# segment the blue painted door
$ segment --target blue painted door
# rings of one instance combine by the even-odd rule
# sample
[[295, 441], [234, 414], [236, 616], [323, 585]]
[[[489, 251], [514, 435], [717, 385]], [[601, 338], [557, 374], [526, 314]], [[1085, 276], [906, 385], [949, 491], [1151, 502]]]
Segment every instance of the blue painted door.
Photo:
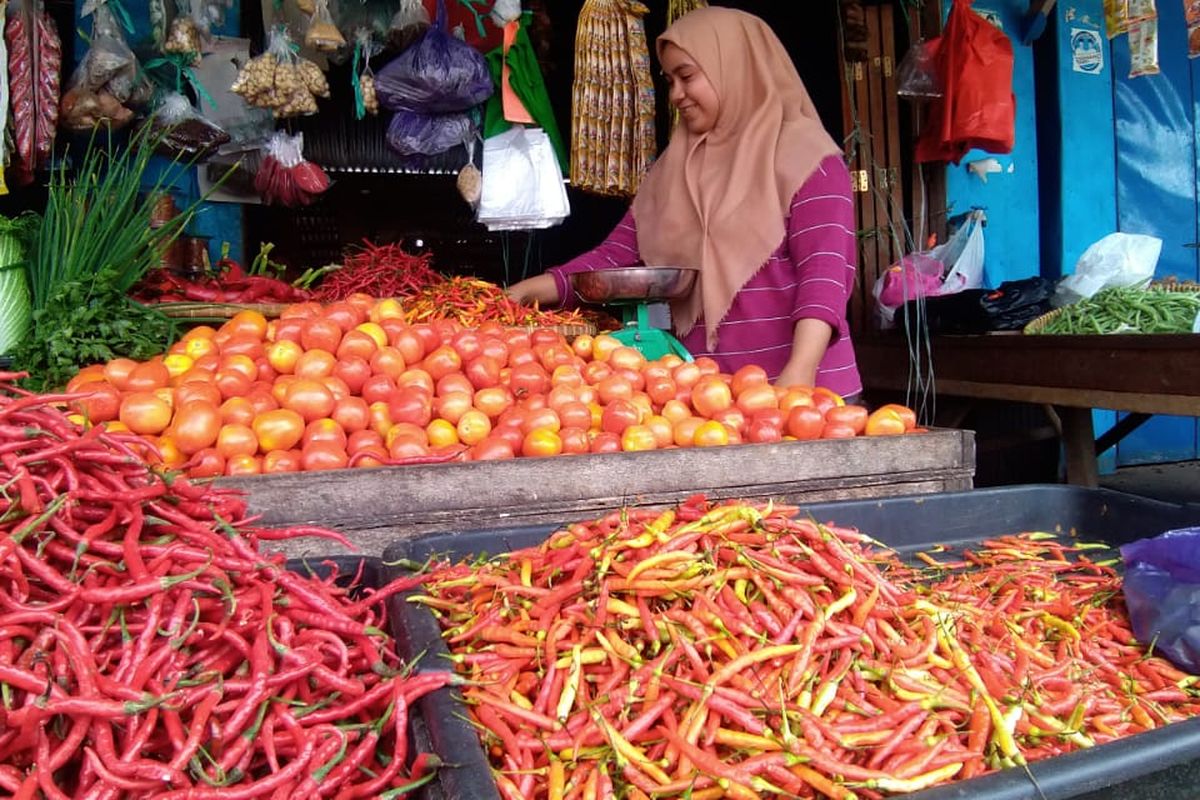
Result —
[[[1200, 100], [1200, 62], [1187, 59], [1187, 36], [1182, 3], [1168, 0], [1158, 3], [1160, 75], [1129, 78], [1130, 50], [1127, 35], [1113, 39], [1112, 56], [1115, 118], [1118, 228], [1123, 231], [1152, 234], [1164, 240], [1163, 249], [1156, 276], [1177, 278], [1197, 280], [1199, 250], [1184, 246], [1200, 240], [1197, 224], [1198, 200], [1198, 104]], [[1118, 446], [1118, 465], [1190, 459], [1197, 457], [1197, 422], [1196, 418], [1155, 417]]]

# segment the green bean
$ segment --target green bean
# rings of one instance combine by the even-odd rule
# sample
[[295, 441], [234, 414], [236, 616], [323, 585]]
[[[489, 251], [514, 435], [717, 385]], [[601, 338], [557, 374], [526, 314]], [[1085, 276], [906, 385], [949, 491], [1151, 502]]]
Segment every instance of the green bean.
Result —
[[1200, 310], [1200, 292], [1167, 291], [1159, 289], [1109, 288], [1097, 293], [1093, 297], [1062, 308], [1036, 332], [1044, 334], [1179, 333], [1190, 333]]

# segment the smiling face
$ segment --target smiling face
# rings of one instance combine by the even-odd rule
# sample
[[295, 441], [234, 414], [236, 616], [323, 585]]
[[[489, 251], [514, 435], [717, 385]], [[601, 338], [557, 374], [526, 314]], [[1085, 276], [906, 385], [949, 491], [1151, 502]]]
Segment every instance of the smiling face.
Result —
[[702, 68], [685, 50], [669, 42], [661, 47], [660, 56], [663, 70], [669, 85], [669, 102], [679, 110], [681, 120], [691, 134], [698, 135], [711, 131], [716, 124], [720, 105], [717, 93]]

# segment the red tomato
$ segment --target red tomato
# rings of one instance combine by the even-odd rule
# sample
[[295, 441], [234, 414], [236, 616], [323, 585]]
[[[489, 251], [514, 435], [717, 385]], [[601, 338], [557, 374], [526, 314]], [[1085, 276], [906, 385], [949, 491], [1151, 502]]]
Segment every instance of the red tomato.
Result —
[[564, 428], [572, 427], [587, 430], [591, 427], [592, 419], [592, 414], [587, 404], [575, 401], [562, 404], [557, 410], [561, 423]]
[[372, 372], [376, 374], [384, 374], [395, 379], [405, 372], [411, 362], [406, 359], [398, 348], [388, 346], [378, 349], [370, 355], [365, 357], [368, 361]]
[[361, 390], [362, 397], [369, 405], [378, 402], [388, 402], [398, 389], [392, 378], [386, 375], [379, 374], [372, 376], [365, 381]]
[[344, 301], [328, 304], [323, 311], [323, 317], [336, 323], [343, 332], [348, 332], [356, 326], [366, 320], [366, 316], [359, 308]]
[[465, 330], [456, 334], [451, 340], [451, 346], [458, 354], [462, 363], [467, 363], [482, 355], [482, 343], [480, 335], [476, 331]]
[[252, 390], [245, 398], [252, 406], [256, 415], [279, 408], [279, 404], [270, 391], [264, 389], [262, 390]]
[[501, 367], [499, 362], [487, 355], [479, 355], [466, 364], [465, 375], [475, 389], [481, 389], [493, 387], [499, 385]]
[[352, 465], [359, 468], [378, 467], [386, 465], [390, 457], [388, 451], [382, 444], [378, 445], [367, 445], [357, 451], [351, 452]]
[[392, 343], [406, 364], [416, 364], [424, 358], [426, 351], [423, 341], [412, 329], [406, 329], [399, 332], [395, 337]]
[[856, 434], [852, 426], [842, 423], [830, 423], [825, 425], [822, 431], [821, 438], [828, 439], [856, 438]]
[[677, 392], [677, 388], [674, 382], [669, 378], [651, 379], [647, 377], [645, 391], [650, 398], [656, 405], [661, 407], [674, 398]]
[[634, 392], [633, 386], [625, 377], [614, 374], [600, 381], [596, 386], [598, 398], [601, 404], [607, 405], [617, 400], [630, 400]]
[[764, 387], [769, 386], [769, 379], [765, 369], [756, 365], [745, 365], [737, 370], [733, 375], [730, 382], [730, 386], [735, 397], [740, 397], [745, 390], [754, 387]]
[[254, 361], [265, 356], [266, 352], [262, 339], [257, 337], [235, 336], [220, 346], [222, 356], [240, 355], [245, 356]]
[[746, 433], [746, 441], [757, 443], [782, 441], [783, 427], [772, 419], [755, 417], [749, 424]]
[[352, 394], [361, 394], [364, 385], [373, 373], [371, 367], [367, 361], [359, 357], [352, 357], [344, 359], [339, 359], [334, 368], [332, 376], [342, 380]]
[[399, 460], [416, 457], [427, 456], [429, 453], [428, 447], [420, 442], [410, 437], [397, 437], [388, 447], [388, 455], [390, 459]]
[[453, 392], [436, 398], [433, 405], [435, 415], [439, 418], [448, 422], [452, 425], [456, 425], [465, 414], [473, 409], [473, 395], [466, 392]]
[[343, 336], [342, 328], [334, 321], [323, 318], [317, 318], [308, 321], [301, 330], [300, 341], [305, 350], [320, 349], [331, 353], [336, 353]]
[[[101, 378], [79, 386], [75, 389], [82, 392], [89, 392], [87, 396], [72, 403], [72, 407], [92, 424], [110, 421], [117, 419], [121, 406], [122, 394], [117, 388]], [[176, 403], [178, 396], [178, 390], [176, 390]]]
[[252, 381], [241, 372], [230, 369], [221, 369], [216, 372], [213, 379], [214, 384], [218, 389], [224, 399], [246, 395], [251, 389]]
[[477, 388], [472, 383], [463, 373], [451, 373], [438, 380], [435, 387], [435, 396], [442, 396], [453, 393], [465, 393], [473, 395]]
[[338, 359], [342, 359], [351, 356], [356, 356], [365, 360], [372, 358], [380, 349], [374, 338], [365, 332], [357, 330], [350, 330], [344, 334], [335, 353]]
[[196, 478], [216, 477], [224, 474], [225, 466], [225, 458], [219, 454], [215, 448], [205, 448], [194, 454], [188, 462], [189, 466], [187, 471], [189, 476]]
[[526, 433], [538, 429], [543, 429], [557, 432], [562, 428], [560, 416], [553, 410], [548, 407], [529, 411], [526, 415], [522, 427]]
[[417, 368], [407, 370], [396, 379], [397, 386], [400, 388], [414, 388], [424, 392], [431, 397], [435, 394], [435, 381], [427, 371]]
[[315, 471], [341, 469], [348, 466], [349, 459], [345, 450], [333, 443], [315, 442], [304, 447], [301, 454], [301, 468], [306, 471]]
[[261, 466], [263, 474], [275, 474], [301, 471], [302, 467], [301, 454], [294, 450], [273, 450], [263, 455]]
[[564, 427], [559, 432], [564, 454], [584, 454], [590, 451], [591, 443], [586, 429], [577, 427]]
[[510, 391], [505, 387], [498, 386], [481, 389], [474, 394], [473, 405], [493, 420], [497, 419], [507, 410], [513, 406], [514, 399]]
[[594, 361], [585, 364], [583, 368], [583, 378], [587, 384], [595, 386], [613, 374], [613, 370], [607, 363]]
[[606, 432], [620, 435], [631, 426], [639, 424], [642, 418], [642, 414], [632, 402], [625, 400], [614, 400], [605, 406], [601, 418], [601, 429]]
[[405, 422], [421, 427], [428, 425], [432, 418], [432, 401], [429, 395], [419, 390], [410, 387], [396, 391], [387, 401], [389, 413], [393, 422], [398, 423]]
[[220, 392], [213, 383], [196, 381], [182, 383], [174, 389], [174, 404], [178, 406], [192, 400], [204, 400], [218, 406], [222, 403]]
[[499, 439], [507, 443], [514, 453], [520, 452], [524, 439], [524, 433], [519, 424], [503, 424], [495, 426], [489, 438]]
[[324, 418], [311, 421], [306, 427], [301, 440], [302, 448], [306, 448], [311, 444], [334, 444], [343, 449], [347, 447], [347, 435], [338, 423], [331, 418]]
[[621, 452], [621, 437], [614, 433], [602, 432], [592, 438], [591, 447], [591, 453], [604, 453]]
[[336, 402], [351, 396], [351, 392], [348, 385], [342, 380], [334, 376], [328, 376], [319, 380], [331, 393]]
[[421, 363], [422, 368], [429, 373], [430, 377], [435, 381], [451, 373], [460, 371], [462, 366], [462, 359], [454, 348], [447, 345], [442, 345], [431, 351]]
[[300, 378], [319, 379], [333, 374], [337, 364], [337, 358], [331, 352], [321, 349], [311, 349], [302, 354], [298, 359], [292, 372], [295, 376]]
[[541, 365], [533, 362], [529, 362], [513, 366], [509, 380], [509, 386], [514, 395], [519, 398], [531, 395], [544, 394], [550, 390], [550, 382], [549, 377]]
[[825, 423], [823, 414], [813, 406], [805, 406], [801, 405], [793, 408], [788, 414], [786, 428], [787, 434], [801, 440], [809, 440], [821, 438]]
[[281, 318], [275, 322], [274, 337], [275, 342], [289, 341], [299, 344], [301, 340], [301, 333], [306, 323], [305, 319], [297, 317]]
[[171, 421], [172, 409], [169, 404], [152, 392], [144, 391], [129, 393], [122, 399], [118, 414], [118, 420], [133, 432], [142, 435], [156, 435], [161, 433]]
[[229, 476], [244, 476], [261, 474], [262, 470], [261, 460], [257, 456], [242, 454], [229, 457], [226, 461], [225, 470], [225, 474]]
[[297, 445], [303, 436], [305, 425], [303, 417], [295, 411], [288, 409], [276, 409], [259, 414], [252, 422], [251, 429], [261, 448], [266, 451], [281, 450], [289, 450]]
[[718, 412], [713, 415], [712, 419], [723, 424], [732, 431], [742, 432], [746, 426], [746, 417], [741, 410], [735, 407], [731, 407]]
[[691, 390], [703, 375], [695, 362], [686, 362], [676, 367], [672, 373], [672, 377], [677, 386], [681, 389]]
[[720, 374], [720, 368], [716, 361], [710, 357], [704, 356], [695, 358], [694, 363], [702, 376], [716, 376]]
[[171, 428], [175, 443], [181, 453], [191, 455], [202, 449], [210, 447], [216, 442], [222, 421], [221, 412], [212, 404], [201, 399], [184, 404], [176, 409]]
[[826, 412], [825, 419], [827, 424], [844, 424], [852, 427], [857, 435], [861, 435], [865, 431], [869, 414], [865, 407], [855, 405], [835, 406]]
[[483, 461], [511, 459], [515, 457], [514, 449], [507, 440], [493, 436], [489, 436], [469, 449], [468, 458], [472, 460]]
[[373, 430], [367, 429], [350, 433], [348, 437], [347, 448], [348, 452], [352, 455], [367, 447], [384, 445], [384, 440], [382, 436]]
[[649, 428], [654, 435], [656, 442], [658, 448], [664, 448], [674, 444], [674, 426], [669, 420], [662, 416], [656, 415], [652, 415], [645, 420], [644, 425]]
[[351, 396], [337, 401], [331, 416], [346, 432], [351, 434], [357, 432], [364, 431], [368, 428], [370, 421], [369, 405], [363, 398]]
[[132, 368], [125, 380], [124, 388], [128, 391], [150, 391], [167, 386], [170, 381], [170, 374], [166, 366], [160, 361], [150, 361], [138, 365]]
[[244, 397], [231, 397], [219, 405], [220, 424], [228, 424], [232, 423], [249, 425], [258, 413], [248, 398]]
[[736, 402], [736, 407], [748, 415], [752, 415], [757, 412], [766, 409], [776, 409], [779, 405], [779, 399], [774, 388], [768, 384], [753, 385], [743, 389], [739, 394], [735, 390]]

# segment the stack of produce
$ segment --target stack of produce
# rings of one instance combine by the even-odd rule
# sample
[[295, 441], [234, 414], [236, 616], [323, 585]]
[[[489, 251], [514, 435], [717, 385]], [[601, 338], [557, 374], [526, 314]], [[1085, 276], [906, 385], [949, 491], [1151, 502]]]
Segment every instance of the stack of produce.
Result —
[[570, 178], [572, 184], [588, 191], [606, 195], [633, 196], [657, 152], [655, 125], [655, 100], [643, 20], [648, 8], [635, 0], [587, 0], [580, 11], [575, 49], [575, 76], [573, 85]]
[[307, 301], [310, 293], [276, 276], [282, 273], [282, 266], [271, 262], [268, 257], [273, 245], [265, 244], [248, 269], [244, 269], [235, 261], [226, 257], [218, 262], [216, 274], [189, 279], [182, 277], [168, 269], [160, 268], [151, 271], [130, 293], [138, 301], [150, 303], [180, 303], [285, 304]]
[[352, 295], [363, 294], [376, 298], [403, 297], [412, 296], [428, 286], [441, 281], [443, 277], [430, 266], [430, 254], [416, 255], [407, 252], [398, 244], [377, 245], [365, 240], [358, 249], [346, 255], [342, 266], [322, 275], [320, 283], [314, 292], [315, 299], [327, 302], [344, 300]]
[[758, 798], [763, 796], [848, 798], [904, 793], [1105, 742], [1200, 714], [1197, 678], [1186, 675], [1133, 641], [1114, 570], [1089, 561], [1080, 547], [1023, 535], [989, 542], [957, 564], [936, 564], [938, 576], [957, 566], [972, 566], [924, 588], [915, 573], [860, 533], [791, 518], [796, 509], [735, 503], [713, 507], [700, 496], [671, 511], [627, 509], [558, 530], [542, 545], [479, 563], [442, 567], [413, 601], [426, 604], [440, 619], [454, 662], [471, 682], [465, 693], [503, 797]]
[[1031, 324], [1026, 332], [1041, 334], [1169, 334], [1192, 333], [1200, 318], [1200, 291], [1188, 291], [1185, 284], [1166, 288], [1109, 288], [1101, 290], [1092, 297], [1066, 306]]
[[92, 393], [85, 421], [121, 425], [154, 441], [168, 467], [184, 467], [194, 476], [325, 469], [470, 458], [479, 460], [774, 441], [904, 433], [916, 427], [912, 412], [893, 405], [869, 413], [820, 388], [770, 386], [762, 368], [746, 367], [731, 376], [718, 374], [717, 364], [707, 357], [686, 363], [671, 355], [653, 363], [609, 335], [576, 337], [571, 343], [552, 329], [510, 329], [494, 323], [470, 330], [451, 320], [409, 325], [402, 302], [357, 296], [323, 307], [313, 303], [290, 307], [273, 323], [254, 311], [242, 311], [217, 330], [204, 326], [192, 329], [164, 355], [141, 363], [124, 358], [84, 369], [67, 388]]
[[0, 501], [0, 604], [5, 610], [0, 622], [0, 787], [12, 797], [207, 798], [232, 797], [391, 797], [429, 777], [439, 760], [423, 753], [408, 761], [407, 710], [421, 696], [453, 681], [449, 672], [406, 673], [383, 629], [383, 600], [420, 582], [408, 579], [352, 596], [334, 571], [326, 579], [289, 572], [280, 556], [266, 556], [257, 547], [260, 541], [315, 534], [341, 541], [340, 534], [318, 529], [268, 530], [248, 526], [242, 498], [162, 476], [143, 463], [144, 441], [94, 428], [85, 433], [57, 408], [70, 397], [15, 393], [9, 374], [0, 375], [0, 479], [8, 489]]

